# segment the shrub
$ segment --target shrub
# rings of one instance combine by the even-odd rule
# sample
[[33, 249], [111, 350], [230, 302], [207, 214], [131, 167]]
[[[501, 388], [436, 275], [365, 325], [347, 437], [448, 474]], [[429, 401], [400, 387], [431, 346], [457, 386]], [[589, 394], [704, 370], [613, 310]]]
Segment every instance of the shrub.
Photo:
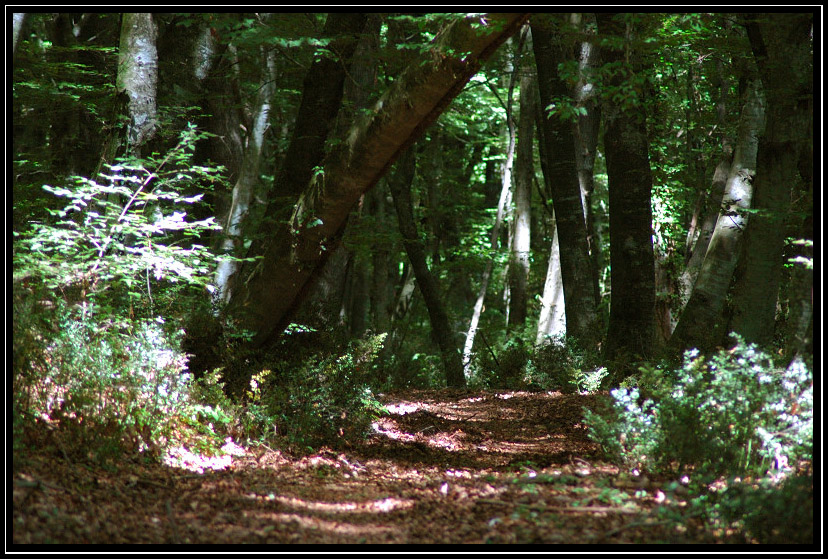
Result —
[[511, 337], [505, 344], [503, 348], [496, 353], [491, 347], [484, 352], [480, 352], [477, 356], [477, 381], [483, 384], [486, 388], [501, 389], [515, 389], [524, 387], [526, 366], [530, 357], [530, 352], [520, 337]]
[[335, 445], [342, 440], [367, 434], [371, 423], [384, 409], [373, 395], [368, 385], [376, 358], [382, 348], [385, 333], [352, 343], [344, 355], [323, 357], [315, 356], [306, 359], [298, 366], [283, 364], [281, 369], [265, 369], [252, 378], [247, 396], [247, 418], [258, 425], [259, 436], [266, 436], [274, 431], [283, 440], [301, 449], [313, 448], [326, 444]]
[[784, 469], [795, 460], [812, 455], [813, 393], [811, 375], [802, 363], [782, 370], [775, 368], [770, 357], [740, 339], [731, 350], [721, 350], [706, 360], [695, 350], [687, 351], [681, 370], [664, 372], [662, 382], [653, 382], [661, 371], [644, 369], [639, 380], [643, 387], [618, 388], [612, 391], [612, 408], [603, 414], [584, 411], [591, 435], [614, 460], [645, 470], [680, 469], [690, 466], [709, 474], [764, 474], [770, 469]]
[[535, 347], [528, 366], [527, 374], [530, 382], [544, 389], [550, 389], [559, 390], [566, 393], [578, 393], [591, 392], [597, 390], [601, 380], [606, 373], [606, 369], [594, 367], [598, 357], [581, 349], [576, 340], [572, 338], [550, 339]]
[[50, 212], [54, 220], [28, 223], [28, 230], [14, 233], [13, 366], [15, 434], [38, 421], [57, 429], [65, 449], [105, 461], [127, 451], [144, 450], [155, 456], [174, 441], [193, 440], [209, 447], [218, 434], [199, 420], [207, 412], [194, 401], [184, 355], [179, 348], [180, 330], [161, 319], [158, 312], [175, 315], [190, 307], [195, 295], [202, 298], [217, 259], [197, 240], [217, 227], [212, 218], [188, 222], [185, 208], [201, 199], [201, 195], [187, 196], [186, 190], [202, 189], [221, 179], [219, 169], [190, 164], [195, 143], [202, 135], [189, 125], [176, 145], [162, 157], [155, 154], [144, 159], [124, 158], [96, 178], [72, 177], [72, 183], [56, 187], [46, 185], [42, 188], [67, 202], [63, 209]]
[[716, 516], [725, 523], [734, 523], [755, 541], [762, 544], [811, 544], [814, 540], [813, 526], [814, 520], [813, 476], [792, 476], [777, 484], [770, 480], [763, 480], [756, 484], [740, 483], [730, 484], [722, 493], [715, 506]]
[[126, 452], [142, 451], [157, 458], [171, 444], [199, 440], [204, 448], [219, 440], [216, 433], [196, 421], [197, 404], [192, 396], [189, 376], [186, 371], [186, 357], [178, 350], [174, 333], [166, 332], [157, 321], [119, 322], [103, 317], [93, 303], [78, 309], [59, 302], [55, 317], [59, 327], [42, 349], [40, 364], [27, 371], [26, 377], [18, 377], [17, 384], [27, 387], [17, 399], [21, 413], [15, 421], [34, 420], [44, 422], [56, 428], [64, 451], [103, 462], [112, 461]]

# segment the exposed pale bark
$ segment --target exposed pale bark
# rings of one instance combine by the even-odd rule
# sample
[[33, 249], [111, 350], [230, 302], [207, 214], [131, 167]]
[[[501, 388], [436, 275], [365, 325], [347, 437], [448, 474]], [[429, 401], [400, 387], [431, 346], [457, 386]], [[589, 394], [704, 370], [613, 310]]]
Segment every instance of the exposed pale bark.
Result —
[[720, 215], [693, 290], [670, 340], [669, 345], [673, 351], [681, 351], [693, 347], [705, 350], [717, 342], [716, 337], [721, 334], [722, 327], [720, 323], [727, 293], [738, 260], [743, 231], [748, 222], [745, 211], [751, 207], [752, 183], [756, 170], [758, 139], [764, 126], [764, 103], [760, 90], [760, 85], [757, 80], [748, 88], [747, 97], [742, 112], [733, 160], [725, 189], [724, 209]]
[[530, 269], [531, 213], [532, 180], [534, 175], [533, 154], [535, 115], [537, 109], [535, 76], [527, 72], [520, 79], [520, 109], [518, 127], [519, 134], [516, 149], [515, 177], [513, 198], [515, 207], [512, 223], [512, 232], [509, 271], [510, 302], [509, 325], [523, 328], [527, 315], [527, 285]]
[[751, 216], [745, 235], [744, 264], [735, 284], [733, 295], [733, 314], [728, 330], [740, 334], [749, 342], [767, 345], [773, 338], [786, 233], [785, 223], [790, 205], [791, 193], [798, 176], [799, 152], [807, 146], [808, 123], [813, 119], [809, 109], [809, 97], [813, 95], [811, 77], [813, 64], [809, 41], [812, 22], [812, 14], [759, 14], [746, 17], [746, 25], [752, 49], [760, 71], [768, 106], [765, 132], [759, 142], [752, 206], [756, 213]]
[[[608, 360], [624, 357], [624, 366], [631, 365], [634, 359], [651, 356], [654, 340], [655, 281], [651, 196], [652, 182], [649, 158], [645, 108], [643, 92], [636, 99], [626, 99], [623, 106], [615, 101], [612, 94], [627, 81], [646, 72], [631, 45], [632, 28], [613, 14], [596, 13], [599, 35], [624, 38], [623, 48], [604, 47], [601, 52], [606, 63], [625, 63], [625, 72], [618, 72], [609, 81], [604, 107], [605, 121], [604, 141], [609, 188], [609, 219], [611, 243], [611, 302], [605, 354]], [[616, 371], [623, 376], [629, 371]]]
[[541, 304], [536, 341], [538, 345], [548, 341], [562, 340], [566, 333], [566, 322], [563, 284], [561, 278], [560, 251], [555, 218], [551, 222], [552, 240]]
[[466, 384], [460, 354], [454, 342], [450, 322], [443, 303], [437, 280], [430, 271], [426, 262], [425, 249], [419, 236], [414, 219], [411, 198], [411, 188], [416, 168], [415, 152], [411, 148], [399, 160], [394, 175], [388, 181], [393, 197], [404, 247], [412, 267], [418, 286], [426, 305], [431, 324], [433, 337], [439, 348], [447, 385], [451, 387], [460, 387]]
[[717, 122], [721, 137], [722, 154], [713, 174], [712, 186], [699, 194], [688, 231], [685, 249], [685, 267], [677, 283], [680, 301], [680, 310], [684, 307], [691, 293], [715, 227], [722, 202], [733, 155], [732, 139], [724, 132], [727, 128], [727, 108], [730, 86], [724, 62], [720, 58], [717, 62], [717, 75], [719, 90], [719, 95], [716, 106]]
[[574, 55], [574, 45], [563, 45], [557, 28], [565, 23], [560, 16], [555, 20], [549, 17], [532, 19], [533, 46], [537, 65], [542, 117], [540, 130], [542, 151], [541, 157], [546, 159], [544, 171], [546, 185], [554, 206], [560, 243], [561, 270], [565, 297], [567, 333], [580, 341], [585, 347], [594, 346], [597, 342], [599, 335], [597, 328], [597, 303], [595, 299], [594, 280], [589, 253], [586, 224], [577, 167], [572, 123], [554, 115], [549, 116], [549, 108], [555, 99], [571, 98], [570, 88], [558, 73], [558, 65]]
[[[594, 39], [581, 42], [579, 58], [579, 78], [575, 87], [574, 96], [577, 106], [586, 110], [586, 114], [580, 114], [573, 128], [576, 142], [575, 157], [586, 223], [588, 249], [591, 256], [595, 303], [600, 304], [599, 272], [603, 267], [603, 258], [597, 236], [594, 212], [592, 205], [592, 197], [594, 190], [594, 170], [601, 117], [601, 109], [599, 92], [594, 80], [594, 73], [600, 62], [600, 50]], [[570, 20], [578, 30], [589, 35], [594, 34], [587, 25], [589, 14], [572, 14]]]
[[128, 111], [130, 120], [127, 132], [127, 140], [133, 154], [139, 154], [140, 147], [154, 136], [157, 125], [157, 102], [158, 56], [156, 44], [157, 36], [157, 26], [151, 13], [124, 13], [122, 17], [122, 28], [119, 52], [116, 89], [120, 92], [124, 92], [129, 96]]
[[[265, 134], [270, 125], [271, 104], [276, 88], [276, 70], [275, 51], [263, 48], [261, 53], [263, 72], [255, 104], [252, 128], [248, 134], [243, 160], [238, 179], [233, 187], [231, 205], [223, 224], [224, 237], [219, 250], [230, 256], [239, 256], [243, 254], [244, 237], [243, 232], [243, 223], [248, 214], [255, 189], [260, 181], [261, 165]], [[231, 258], [224, 258], [219, 262], [216, 273], [216, 289], [215, 298], [223, 304], [228, 304], [232, 295], [230, 279], [239, 268], [238, 261]]]
[[[501, 168], [500, 183], [500, 192], [494, 225], [491, 231], [490, 244], [493, 253], [486, 263], [467, 332], [463, 352], [463, 362], [467, 377], [471, 372], [472, 353], [480, 319], [484, 306], [485, 299], [494, 265], [494, 253], [498, 248], [499, 244], [500, 230], [511, 202], [512, 186], [512, 170], [514, 158], [515, 140], [515, 127], [512, 112], [513, 93], [517, 74], [517, 68], [511, 66], [507, 98], [505, 105], [507, 137], [507, 143], [506, 156]], [[508, 285], [503, 297], [508, 298]]]
[[356, 122], [343, 141], [326, 159], [323, 173], [317, 174], [301, 196], [289, 224], [278, 224], [260, 260], [244, 277], [231, 302], [231, 311], [243, 327], [256, 333], [252, 343], [259, 346], [279, 335], [305, 293], [307, 283], [337, 243], [340, 230], [356, 200], [376, 184], [395, 160], [445, 109], [487, 57], [525, 21], [529, 14], [493, 14], [483, 18], [475, 16], [453, 23], [435, 39], [435, 46], [423, 60], [410, 66], [374, 105], [371, 111]]
[[13, 13], [13, 19], [12, 17], [13, 27], [13, 55], [16, 51], [16, 48], [26, 19], [28, 14], [26, 13]]

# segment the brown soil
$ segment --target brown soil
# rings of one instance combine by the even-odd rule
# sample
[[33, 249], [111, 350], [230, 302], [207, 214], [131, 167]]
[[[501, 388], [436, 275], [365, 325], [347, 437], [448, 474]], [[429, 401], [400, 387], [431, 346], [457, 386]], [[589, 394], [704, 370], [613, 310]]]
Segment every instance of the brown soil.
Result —
[[655, 508], [682, 507], [680, 495], [665, 494], [668, 480], [633, 479], [601, 460], [597, 445], [588, 439], [581, 408], [597, 406], [600, 396], [518, 392], [429, 390], [402, 392], [383, 396], [392, 414], [375, 423], [375, 432], [364, 442], [345, 445], [343, 450], [324, 449], [309, 456], [296, 456], [260, 446], [249, 448], [226, 469], [201, 473], [160, 465], [144, 465], [129, 460], [110, 470], [69, 460], [64, 452], [46, 448], [16, 457], [13, 478], [12, 543], [17, 544], [65, 543], [70, 544], [185, 544], [292, 543], [337, 544], [370, 543], [408, 544], [711, 543], [720, 540], [693, 521], [672, 522], [656, 514]]

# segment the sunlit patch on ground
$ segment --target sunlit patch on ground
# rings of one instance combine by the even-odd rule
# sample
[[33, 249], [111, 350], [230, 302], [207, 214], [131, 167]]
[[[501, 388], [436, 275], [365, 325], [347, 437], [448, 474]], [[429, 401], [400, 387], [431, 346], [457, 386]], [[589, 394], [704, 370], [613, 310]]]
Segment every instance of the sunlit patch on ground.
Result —
[[221, 448], [222, 455], [214, 456], [208, 456], [203, 454], [195, 453], [185, 447], [181, 446], [170, 448], [165, 454], [162, 459], [164, 464], [169, 466], [188, 470], [199, 473], [204, 473], [205, 470], [222, 470], [228, 468], [232, 465], [232, 456], [243, 456], [246, 451], [240, 446], [235, 443], [229, 436]]

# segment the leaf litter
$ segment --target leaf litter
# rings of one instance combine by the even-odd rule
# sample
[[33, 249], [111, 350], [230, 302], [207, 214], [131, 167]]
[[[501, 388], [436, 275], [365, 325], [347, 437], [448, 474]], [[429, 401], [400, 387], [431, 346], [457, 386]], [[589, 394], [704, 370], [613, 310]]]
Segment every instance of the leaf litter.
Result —
[[526, 544], [713, 543], [723, 540], [692, 519], [667, 520], [655, 510], [684, 505], [678, 496], [662, 491], [671, 480], [637, 480], [601, 459], [600, 449], [590, 438], [582, 419], [584, 407], [595, 408], [606, 395], [445, 389], [400, 391], [381, 396], [390, 413], [377, 420], [366, 440], [342, 442], [338, 448], [323, 448], [307, 456], [259, 445], [243, 448], [229, 438], [220, 457], [206, 458], [180, 448], [163, 463], [146, 464], [129, 458], [110, 468], [67, 460], [64, 454], [47, 445], [15, 457], [13, 480], [12, 544], [239, 544]]

